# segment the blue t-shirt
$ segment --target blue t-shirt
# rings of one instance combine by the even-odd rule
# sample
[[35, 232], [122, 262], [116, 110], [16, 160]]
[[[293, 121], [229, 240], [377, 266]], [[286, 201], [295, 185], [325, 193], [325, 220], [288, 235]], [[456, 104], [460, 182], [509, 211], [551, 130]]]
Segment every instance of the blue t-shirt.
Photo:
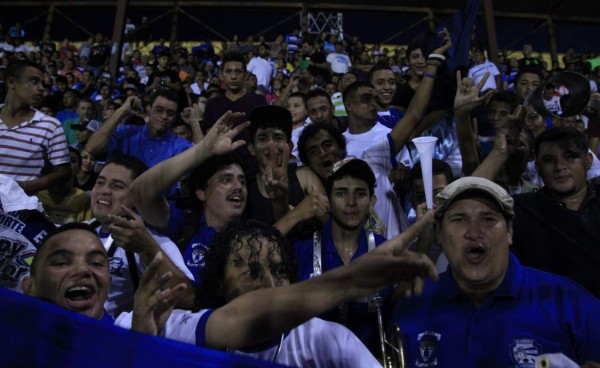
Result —
[[450, 270], [441, 274], [438, 282], [427, 282], [423, 296], [402, 300], [397, 305], [393, 319], [401, 328], [407, 367], [534, 367], [534, 357], [543, 354], [561, 352], [580, 365], [589, 360], [600, 361], [600, 301], [571, 281], [558, 276], [522, 266], [514, 255], [510, 254], [509, 264], [505, 278], [498, 289], [479, 308], [459, 290]]
[[118, 153], [131, 155], [141, 160], [149, 167], [151, 167], [184, 151], [193, 146], [191, 142], [176, 136], [169, 129], [162, 137], [153, 137], [148, 133], [148, 129], [146, 125], [124, 125], [117, 128], [110, 138], [107, 147], [107, 159]]
[[[195, 232], [190, 241], [187, 245], [183, 253], [183, 258], [186, 265], [194, 277], [196, 285], [200, 285], [200, 274], [205, 265], [204, 256], [208, 251], [213, 238], [217, 233], [216, 229], [207, 225], [204, 215], [201, 215], [199, 227]], [[175, 206], [173, 202], [169, 202], [170, 212], [169, 222], [165, 234], [172, 239], [177, 239], [180, 231], [181, 224], [185, 224], [185, 212]]]
[[[318, 317], [326, 320], [342, 324], [352, 331], [372, 352], [376, 350], [378, 345], [378, 331], [376, 309], [364, 301], [351, 301]], [[323, 227], [321, 233], [321, 241], [322, 257], [321, 272], [325, 272], [345, 265], [334, 245], [331, 228], [332, 220], [330, 219]], [[298, 281], [302, 281], [311, 278], [314, 272], [313, 267], [313, 238], [296, 241], [293, 244], [297, 257]], [[368, 243], [366, 231], [362, 229], [357, 249], [351, 260], [352, 261], [368, 252]], [[384, 298], [384, 305], [388, 303], [392, 288], [388, 288], [378, 294]], [[374, 234], [376, 247], [387, 240], [381, 236]]]
[[387, 112], [378, 112], [378, 122], [387, 127], [393, 129], [399, 121], [404, 115], [404, 113], [395, 108], [391, 107]]

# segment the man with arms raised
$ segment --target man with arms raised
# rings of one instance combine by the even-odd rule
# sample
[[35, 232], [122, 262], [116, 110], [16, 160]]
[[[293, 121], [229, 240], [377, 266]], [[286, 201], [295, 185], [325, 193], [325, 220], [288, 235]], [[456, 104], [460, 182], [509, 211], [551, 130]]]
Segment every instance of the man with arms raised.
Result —
[[138, 98], [133, 96], [128, 98], [122, 106], [106, 121], [100, 127], [89, 139], [86, 145], [86, 151], [95, 157], [100, 157], [107, 153], [108, 159], [118, 153], [130, 155], [142, 160], [149, 168], [190, 148], [192, 144], [184, 139], [175, 136], [171, 131], [171, 125], [175, 120], [178, 109], [178, 97], [176, 93], [167, 89], [160, 89], [152, 95], [150, 103], [147, 107], [148, 121], [146, 125], [119, 125], [123, 117], [134, 113], [141, 106]]
[[[140, 282], [133, 314], [127, 313], [118, 318], [117, 325], [155, 334], [164, 332], [164, 336], [217, 349], [238, 349], [269, 341], [289, 332], [282, 340], [278, 363], [295, 362], [309, 347], [315, 354], [304, 358], [325, 360], [324, 367], [343, 358], [337, 349], [330, 349], [329, 354], [320, 356], [318, 348], [332, 345], [347, 349], [349, 354], [358, 346], [354, 337], [342, 328], [308, 331], [306, 339], [298, 340], [303, 331], [329, 326], [326, 322], [310, 320], [313, 316], [354, 297], [369, 295], [391, 283], [408, 282], [411, 286], [410, 291], [421, 294], [424, 276], [436, 277], [433, 266], [424, 256], [406, 251], [406, 245], [415, 238], [425, 221], [399, 237], [349, 265], [303, 283], [287, 285], [293, 276], [282, 262], [284, 241], [277, 235], [274, 243], [269, 236], [243, 236], [256, 233], [256, 229], [250, 229], [250, 233], [228, 231], [229, 247], [213, 247], [222, 253], [220, 268], [228, 273], [217, 273], [215, 281], [222, 281], [220, 289], [212, 289], [228, 304], [195, 313], [178, 310], [164, 323], [174, 301], [186, 287], [180, 283], [171, 289], [163, 285], [172, 275], [157, 271], [164, 259], [161, 254], [157, 255]], [[24, 281], [25, 293], [99, 320], [110, 320], [103, 309], [110, 282], [107, 253], [92, 229], [83, 224], [68, 224], [46, 238], [32, 264], [32, 275]], [[377, 364], [374, 360], [362, 355], [353, 357], [370, 365]], [[306, 349], [297, 349], [289, 344], [296, 342], [310, 344]], [[324, 341], [328, 336], [336, 336], [342, 339], [336, 346], [334, 341]], [[293, 328], [307, 321], [298, 332]], [[260, 251], [252, 257], [249, 248]], [[268, 356], [274, 350], [266, 350]]]
[[90, 223], [100, 238], [109, 256], [109, 267], [112, 277], [110, 291], [106, 305], [107, 312], [116, 317], [122, 312], [133, 310], [133, 296], [139, 284], [139, 279], [156, 254], [161, 251], [167, 256], [160, 269], [162, 273], [171, 271], [173, 277], [168, 286], [183, 283], [188, 284], [188, 291], [178, 306], [189, 309], [193, 304], [192, 274], [186, 268], [179, 250], [175, 244], [166, 237], [150, 232], [145, 226], [140, 216], [135, 213], [130, 192], [130, 184], [147, 169], [146, 165], [135, 157], [124, 155], [116, 155], [106, 165], [99, 174], [91, 193], [91, 207], [95, 219]]
[[[244, 114], [227, 112], [209, 131], [204, 139], [190, 149], [152, 168], [135, 180], [131, 187], [132, 197], [135, 205], [146, 222], [178, 242], [183, 250], [185, 263], [199, 283], [199, 272], [203, 266], [203, 255], [208, 249], [214, 235], [229, 223], [240, 219], [245, 209], [247, 200], [246, 177], [239, 163], [227, 154], [244, 145], [244, 141], [232, 141], [242, 130], [248, 127], [248, 122], [233, 127]], [[185, 212], [163, 196], [163, 193], [188, 172], [190, 172], [189, 184], [190, 194], [201, 201], [203, 212], [194, 222], [189, 235], [182, 227], [186, 217]]]

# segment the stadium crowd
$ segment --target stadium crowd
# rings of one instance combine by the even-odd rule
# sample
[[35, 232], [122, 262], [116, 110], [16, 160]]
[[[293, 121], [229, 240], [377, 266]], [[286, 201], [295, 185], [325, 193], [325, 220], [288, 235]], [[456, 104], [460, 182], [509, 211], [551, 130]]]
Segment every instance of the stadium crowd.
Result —
[[[566, 49], [561, 63], [550, 66], [528, 44], [518, 53], [500, 52], [498, 65], [490, 61], [484, 44], [473, 41], [467, 63], [451, 68], [452, 40], [448, 32], [422, 34], [405, 47], [388, 48], [329, 33], [314, 35], [296, 29], [273, 40], [234, 37], [216, 48], [209, 42], [188, 48], [161, 40], [141, 49], [142, 41], [129, 39], [116, 76], [108, 71], [111, 41], [102, 33], [76, 46], [67, 39], [60, 42], [31, 40], [18, 22], [5, 33], [0, 48], [2, 78], [0, 114], [0, 285], [117, 326], [292, 366], [380, 366], [382, 357], [379, 330], [400, 327], [407, 366], [531, 367], [541, 354], [561, 353], [580, 366], [595, 367], [600, 360], [600, 163], [598, 156], [600, 133], [600, 71], [594, 51], [584, 55]], [[430, 180], [423, 175], [419, 154], [411, 139], [423, 136], [437, 137]], [[567, 99], [576, 93], [560, 76], [565, 71], [581, 74], [588, 104], [574, 113]], [[433, 212], [426, 204], [426, 186], [434, 195]]]

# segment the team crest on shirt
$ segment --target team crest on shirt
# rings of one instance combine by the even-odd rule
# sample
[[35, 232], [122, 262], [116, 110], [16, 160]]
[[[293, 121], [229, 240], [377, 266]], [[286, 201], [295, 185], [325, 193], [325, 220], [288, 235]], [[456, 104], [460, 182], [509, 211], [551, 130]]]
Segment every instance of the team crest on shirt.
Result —
[[122, 271], [121, 271], [124, 264], [124, 262], [122, 258], [118, 257], [110, 257], [109, 262], [109, 272], [111, 275], [118, 276], [122, 276]]
[[204, 259], [205, 255], [209, 250], [209, 246], [202, 243], [194, 243], [192, 247], [191, 259], [186, 259], [186, 265], [189, 267], [204, 267]]
[[536, 343], [534, 339], [516, 339], [511, 343], [510, 349], [513, 361], [515, 363], [515, 367], [524, 368], [535, 368], [536, 358], [541, 352], [541, 348], [540, 345]]
[[438, 350], [439, 342], [442, 334], [430, 331], [425, 331], [417, 335], [419, 336], [417, 341], [419, 349], [419, 355], [415, 363], [415, 366], [425, 368], [438, 366]]

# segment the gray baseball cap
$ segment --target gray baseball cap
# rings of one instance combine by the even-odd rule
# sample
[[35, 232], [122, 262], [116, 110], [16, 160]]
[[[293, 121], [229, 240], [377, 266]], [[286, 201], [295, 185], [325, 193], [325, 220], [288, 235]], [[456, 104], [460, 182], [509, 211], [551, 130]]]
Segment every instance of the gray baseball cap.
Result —
[[476, 197], [483, 195], [495, 201], [505, 216], [514, 217], [514, 211], [513, 206], [514, 202], [512, 197], [508, 194], [506, 190], [497, 184], [487, 179], [479, 177], [464, 177], [454, 181], [443, 189], [436, 197], [438, 204], [436, 211], [436, 216], [441, 217], [448, 208], [455, 200]]

